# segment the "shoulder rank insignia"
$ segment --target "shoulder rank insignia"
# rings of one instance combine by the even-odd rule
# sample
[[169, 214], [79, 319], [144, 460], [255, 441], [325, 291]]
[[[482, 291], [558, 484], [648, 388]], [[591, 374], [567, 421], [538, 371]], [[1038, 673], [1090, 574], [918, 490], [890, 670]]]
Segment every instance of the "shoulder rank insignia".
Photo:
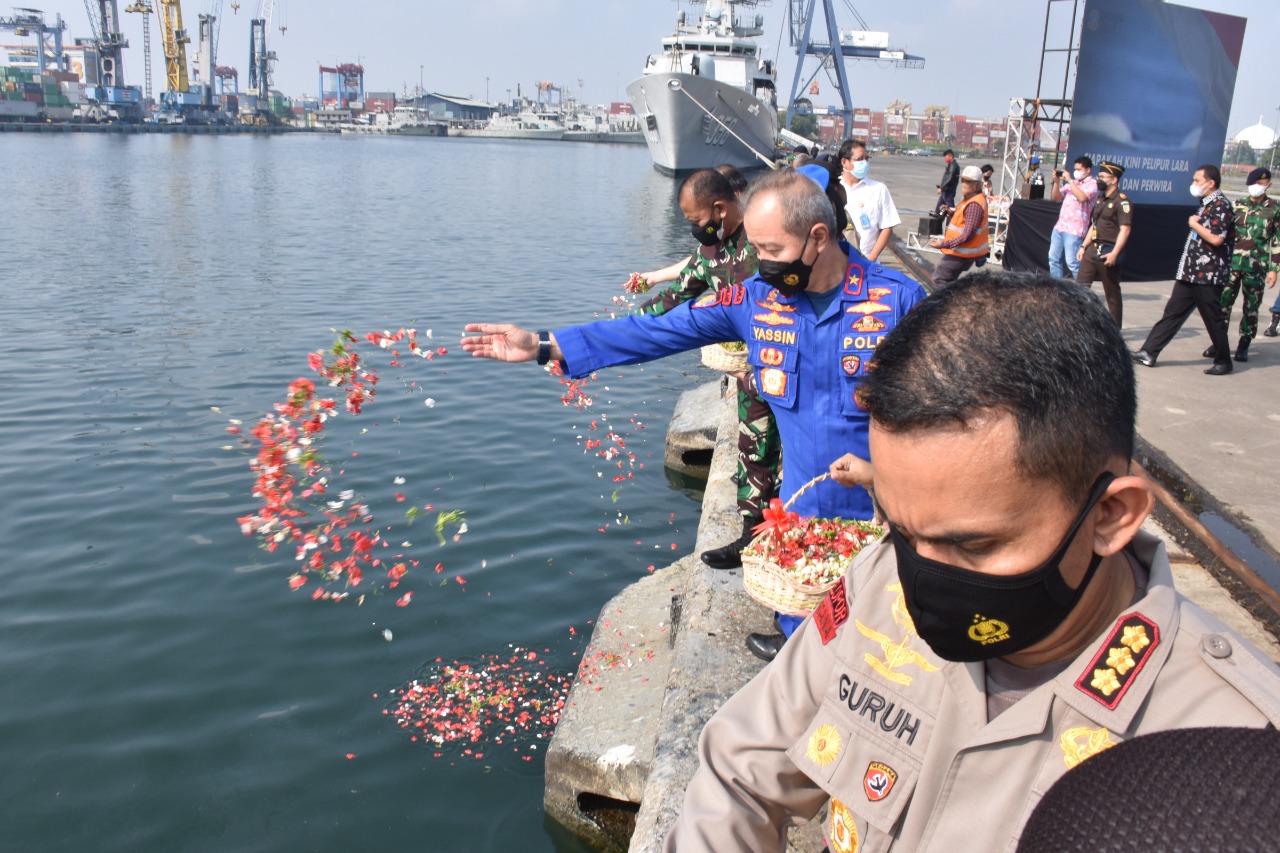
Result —
[[1075, 683], [1076, 687], [1110, 710], [1116, 708], [1159, 642], [1159, 629], [1155, 623], [1138, 613], [1133, 613], [1123, 617], [1116, 623], [1106, 641], [1085, 671]]
[[818, 628], [823, 645], [827, 644], [835, 637], [839, 627], [847, 621], [849, 613], [845, 580], [842, 578], [830, 591], [824, 600], [815, 610], [813, 614], [814, 622]]

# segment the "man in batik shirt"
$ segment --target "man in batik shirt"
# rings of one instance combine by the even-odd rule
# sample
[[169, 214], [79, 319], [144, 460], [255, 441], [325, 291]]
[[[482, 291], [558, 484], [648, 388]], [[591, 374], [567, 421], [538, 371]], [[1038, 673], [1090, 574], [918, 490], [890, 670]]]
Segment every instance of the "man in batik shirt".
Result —
[[1223, 292], [1231, 280], [1231, 260], [1235, 234], [1233, 206], [1220, 188], [1221, 176], [1218, 166], [1207, 164], [1196, 170], [1190, 190], [1194, 197], [1203, 200], [1200, 210], [1188, 218], [1190, 232], [1178, 266], [1173, 290], [1162, 317], [1149, 333], [1142, 347], [1132, 354], [1134, 361], [1153, 368], [1159, 355], [1194, 310], [1198, 310], [1209, 334], [1213, 346], [1204, 355], [1214, 358], [1214, 365], [1204, 371], [1209, 375], [1226, 375], [1233, 370], [1222, 307]]

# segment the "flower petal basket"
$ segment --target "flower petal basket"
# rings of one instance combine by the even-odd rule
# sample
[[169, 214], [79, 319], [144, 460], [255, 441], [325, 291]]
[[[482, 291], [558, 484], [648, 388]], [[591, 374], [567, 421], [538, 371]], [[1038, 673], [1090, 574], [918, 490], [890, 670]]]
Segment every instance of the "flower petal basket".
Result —
[[747, 348], [745, 343], [740, 342], [710, 344], [702, 347], [701, 352], [702, 364], [714, 370], [726, 373], [746, 373], [751, 371], [747, 358]]
[[756, 600], [782, 614], [794, 616], [806, 616], [818, 606], [834, 586], [841, 581], [853, 557], [865, 546], [878, 540], [885, 532], [883, 527], [872, 522], [838, 519], [803, 518], [789, 511], [790, 504], [810, 487], [829, 477], [825, 473], [800, 489], [785, 506], [776, 498], [765, 512], [765, 521], [757, 528], [758, 534], [742, 551], [743, 579], [746, 590]]

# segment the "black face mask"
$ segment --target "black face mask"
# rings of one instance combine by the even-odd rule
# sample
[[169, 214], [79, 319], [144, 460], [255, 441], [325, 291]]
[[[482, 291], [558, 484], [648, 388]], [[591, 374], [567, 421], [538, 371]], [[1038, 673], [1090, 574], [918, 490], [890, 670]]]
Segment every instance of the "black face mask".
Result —
[[776, 289], [785, 297], [791, 297], [806, 289], [813, 266], [802, 261], [803, 255], [807, 248], [808, 236], [806, 238], [799, 256], [795, 260], [786, 262], [760, 259], [757, 272], [760, 278]]
[[921, 557], [895, 528], [889, 526], [905, 602], [918, 634], [940, 658], [964, 663], [1002, 657], [1021, 651], [1048, 636], [1076, 606], [1103, 559], [1095, 553], [1078, 588], [1071, 589], [1061, 575], [1060, 562], [1085, 519], [1116, 475], [1106, 472], [1097, 479], [1084, 506], [1059, 546], [1040, 566], [1028, 572], [1010, 576], [989, 575]]
[[704, 225], [699, 225], [695, 224], [691, 225], [691, 232], [693, 237], [701, 244], [705, 246], [713, 246], [719, 244], [722, 240], [722, 236], [721, 232], [723, 225], [723, 219], [718, 222], [710, 221]]

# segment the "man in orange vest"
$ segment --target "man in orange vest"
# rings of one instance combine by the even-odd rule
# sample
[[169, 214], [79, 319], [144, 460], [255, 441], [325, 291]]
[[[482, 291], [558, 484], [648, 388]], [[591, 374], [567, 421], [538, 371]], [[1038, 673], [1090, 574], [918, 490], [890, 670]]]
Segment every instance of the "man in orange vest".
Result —
[[954, 281], [977, 261], [986, 257], [989, 253], [987, 200], [982, 190], [982, 174], [979, 168], [971, 165], [964, 168], [961, 174], [960, 187], [963, 197], [955, 209], [943, 236], [931, 238], [929, 242], [932, 247], [940, 249], [944, 256], [936, 267], [933, 278], [935, 286], [944, 286]]

